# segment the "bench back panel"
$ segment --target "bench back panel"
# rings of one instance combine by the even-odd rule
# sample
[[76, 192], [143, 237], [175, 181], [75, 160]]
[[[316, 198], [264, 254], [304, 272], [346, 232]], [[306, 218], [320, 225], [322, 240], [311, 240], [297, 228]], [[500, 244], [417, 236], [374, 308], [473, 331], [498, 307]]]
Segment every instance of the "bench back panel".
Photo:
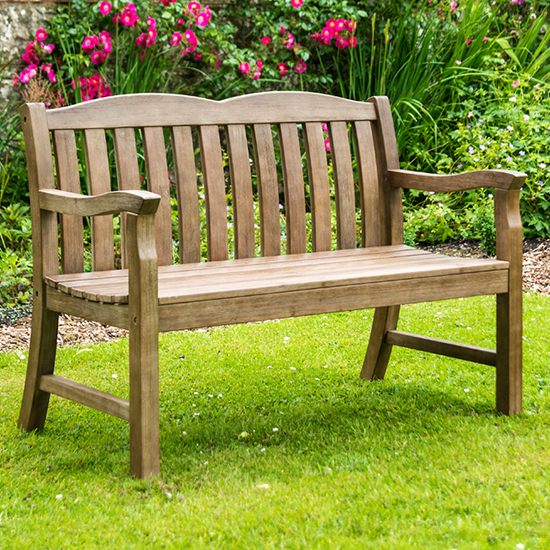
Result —
[[[141, 189], [144, 178], [149, 190], [162, 196], [156, 220], [156, 242], [159, 264], [200, 262], [205, 243], [201, 243], [201, 224], [205, 224], [207, 259], [211, 261], [253, 257], [257, 252], [256, 236], [259, 232], [260, 250], [263, 256], [280, 255], [282, 238], [286, 240], [286, 251], [290, 254], [329, 250], [333, 247], [333, 219], [336, 218], [336, 245], [338, 249], [356, 248], [357, 243], [356, 205], [361, 211], [361, 246], [373, 246], [402, 241], [402, 222], [399, 236], [400, 197], [391, 198], [385, 175], [388, 165], [398, 163], [391, 112], [386, 97], [363, 103], [317, 94], [298, 92], [271, 92], [234, 98], [220, 102], [185, 96], [150, 94], [106, 98], [50, 111], [39, 117], [53, 137], [57, 188], [80, 193], [79, 165], [85, 164], [88, 193], [97, 194], [115, 190]], [[112, 215], [92, 219], [92, 270], [113, 270], [115, 237]], [[62, 273], [79, 272], [83, 267], [82, 220], [61, 215]], [[173, 182], [177, 199], [179, 246], [174, 253], [170, 191]], [[126, 221], [121, 217], [122, 267], [127, 265], [124, 238]], [[233, 248], [228, 250], [228, 212], [232, 208]], [[255, 216], [254, 179], [258, 198], [259, 219]], [[280, 202], [284, 202], [285, 226], [281, 226]], [[206, 220], [201, 220], [200, 201], [204, 199]], [[391, 199], [389, 208], [380, 203], [386, 196]], [[329, 161], [325, 144], [327, 133], [330, 148]], [[201, 180], [204, 187], [204, 198], [199, 194]], [[334, 205], [331, 200], [331, 182], [334, 186]], [[311, 217], [311, 233], [309, 237], [307, 218]], [[43, 181], [39, 174], [29, 182]]]

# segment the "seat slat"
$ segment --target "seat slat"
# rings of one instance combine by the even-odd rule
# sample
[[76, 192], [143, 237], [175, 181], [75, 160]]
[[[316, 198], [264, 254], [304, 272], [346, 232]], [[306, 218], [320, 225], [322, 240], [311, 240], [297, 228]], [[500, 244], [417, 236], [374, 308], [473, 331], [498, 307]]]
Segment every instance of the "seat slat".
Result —
[[[96, 195], [111, 191], [111, 181], [105, 131], [98, 129], [90, 129], [83, 132], [85, 154], [90, 193]], [[93, 217], [91, 221], [92, 235], [92, 270], [97, 271], [109, 270], [114, 268], [114, 244], [113, 215]]]
[[258, 190], [258, 195], [260, 214], [260, 226], [261, 252], [262, 256], [278, 256], [281, 252], [280, 217], [277, 169], [271, 128], [270, 124], [257, 124], [252, 127], [252, 134]]
[[158, 265], [172, 265], [172, 229], [171, 220], [170, 187], [163, 128], [158, 127], [143, 128], [143, 143], [147, 177], [148, 190], [162, 196], [155, 218], [155, 230]]
[[226, 260], [228, 256], [227, 204], [225, 192], [225, 183], [219, 131], [218, 126], [199, 126], [199, 133], [202, 169], [206, 199], [208, 261]]
[[363, 247], [377, 246], [381, 245], [380, 197], [378, 179], [378, 168], [375, 153], [372, 126], [370, 122], [359, 121], [352, 124], [358, 175], [361, 206], [361, 223], [362, 227], [361, 238]]
[[[113, 137], [118, 186], [119, 190], [137, 190], [141, 189], [141, 177], [139, 172], [139, 168], [135, 135], [135, 130], [132, 128], [117, 128], [113, 130]], [[127, 268], [126, 237], [126, 213], [121, 213], [122, 263], [123, 268]]]
[[[57, 130], [53, 132], [53, 139], [57, 179], [58, 188], [62, 190], [81, 194], [80, 177], [78, 165], [78, 159], [74, 131]], [[65, 215], [60, 215], [61, 241], [61, 263], [62, 273], [75, 273], [82, 272], [84, 268], [83, 223], [82, 217]]]
[[304, 182], [301, 155], [298, 132], [295, 124], [278, 124], [280, 150], [284, 184], [287, 244], [287, 253], [297, 254], [306, 252], [306, 218]]
[[232, 194], [235, 258], [245, 258], [254, 257], [255, 251], [254, 210], [250, 161], [245, 125], [228, 125], [226, 129]]
[[178, 205], [179, 239], [179, 262], [183, 264], [201, 261], [200, 226], [200, 219], [197, 182], [195, 157], [192, 132], [189, 126], [171, 128], [171, 134]]
[[349, 139], [346, 122], [330, 122], [329, 129], [335, 188], [335, 194], [337, 225], [337, 235], [338, 249], [356, 248], [356, 230], [354, 182]]
[[327, 159], [322, 127], [321, 123], [305, 123], [304, 128], [304, 139], [305, 143], [311, 201], [312, 227], [312, 251], [327, 251], [332, 249], [331, 212], [330, 191]]

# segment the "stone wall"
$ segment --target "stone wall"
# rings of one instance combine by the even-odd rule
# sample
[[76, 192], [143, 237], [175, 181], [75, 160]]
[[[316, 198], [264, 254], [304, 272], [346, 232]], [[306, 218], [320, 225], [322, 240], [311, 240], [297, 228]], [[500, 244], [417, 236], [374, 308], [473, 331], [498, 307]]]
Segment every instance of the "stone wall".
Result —
[[6, 101], [13, 93], [13, 84], [12, 77], [15, 72], [22, 69], [21, 56], [24, 51], [25, 46], [38, 28], [43, 27], [56, 10], [56, 3], [50, 2], [36, 2], [8, 1], [0, 0], [0, 47], [4, 53], [4, 61], [15, 58], [15, 65], [6, 77], [0, 84], [0, 105]]

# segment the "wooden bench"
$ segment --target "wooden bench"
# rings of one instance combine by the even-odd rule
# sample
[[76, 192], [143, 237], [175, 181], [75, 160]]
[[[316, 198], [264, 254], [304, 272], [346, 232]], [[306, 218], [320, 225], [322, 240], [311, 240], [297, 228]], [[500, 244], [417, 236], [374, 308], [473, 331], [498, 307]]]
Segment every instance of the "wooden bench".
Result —
[[[19, 426], [26, 430], [43, 429], [50, 395], [55, 394], [122, 418], [130, 422], [130, 471], [139, 478], [159, 474], [159, 387], [158, 332], [368, 308], [377, 308], [361, 376], [368, 379], [383, 379], [393, 345], [440, 354], [496, 367], [496, 402], [498, 410], [508, 415], [521, 411], [522, 375], [522, 230], [519, 209], [520, 188], [526, 176], [515, 171], [491, 170], [452, 175], [431, 175], [400, 170], [389, 99], [377, 96], [364, 103], [317, 94], [297, 92], [272, 92], [238, 97], [218, 102], [187, 96], [150, 94], [110, 97], [49, 111], [41, 104], [27, 104], [20, 109], [27, 153], [33, 230], [34, 292], [31, 344]], [[441, 192], [460, 191], [484, 187], [494, 188], [497, 259], [452, 258], [403, 245], [402, 188]], [[54, 375], [58, 319], [61, 312], [129, 330], [129, 401]], [[496, 293], [496, 351], [396, 331], [400, 304], [406, 304]], [[168, 152], [173, 159], [171, 174], [177, 197], [179, 247], [173, 247]], [[122, 269], [115, 269], [113, 214], [122, 212]], [[84, 272], [83, 217], [91, 216], [92, 272]], [[202, 261], [199, 184], [204, 184], [207, 239], [207, 261]], [[228, 203], [233, 208], [234, 246], [228, 249]], [[89, 196], [81, 194], [81, 169], [85, 163]], [[331, 152], [327, 157], [322, 122], [328, 124]], [[255, 228], [254, 189], [258, 194], [260, 229]], [[280, 192], [284, 197], [285, 232], [281, 232]], [[332, 250], [333, 208], [336, 212], [336, 250]], [[309, 241], [305, 212], [311, 212], [312, 229]], [[260, 241], [261, 257], [256, 257], [256, 240]], [[148, 191], [141, 190], [144, 175]]]

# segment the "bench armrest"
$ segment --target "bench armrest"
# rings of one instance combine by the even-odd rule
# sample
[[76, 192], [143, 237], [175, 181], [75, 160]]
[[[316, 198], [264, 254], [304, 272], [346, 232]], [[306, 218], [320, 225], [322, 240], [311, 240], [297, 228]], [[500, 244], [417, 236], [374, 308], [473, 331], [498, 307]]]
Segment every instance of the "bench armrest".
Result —
[[39, 190], [39, 203], [40, 209], [76, 216], [94, 216], [112, 214], [122, 212], [129, 212], [137, 214], [154, 214], [157, 210], [161, 197], [154, 193], [139, 190], [121, 191], [115, 191], [93, 196], [88, 196], [56, 189]]
[[479, 170], [449, 175], [433, 174], [396, 169], [388, 171], [388, 181], [390, 186], [403, 188], [437, 192], [461, 191], [486, 187], [509, 190], [518, 189], [522, 186], [527, 177], [524, 173], [508, 170]]

